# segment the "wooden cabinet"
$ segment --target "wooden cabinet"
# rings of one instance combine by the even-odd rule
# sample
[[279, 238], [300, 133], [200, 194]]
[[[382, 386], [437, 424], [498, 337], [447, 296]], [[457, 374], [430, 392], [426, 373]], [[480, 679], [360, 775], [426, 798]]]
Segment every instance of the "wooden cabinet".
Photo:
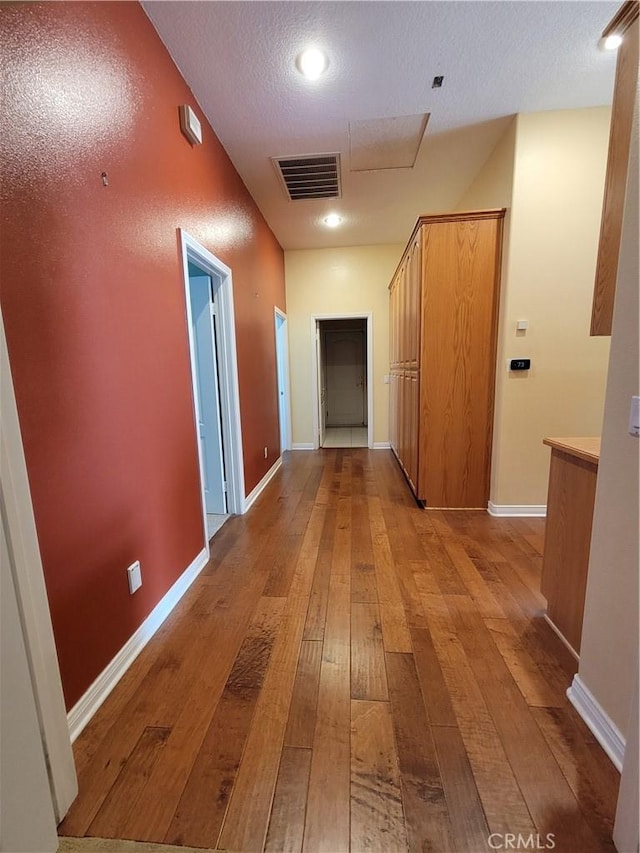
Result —
[[625, 3], [604, 31], [603, 38], [613, 34], [622, 36], [623, 41], [618, 49], [604, 197], [597, 261], [591, 323], [591, 335], [611, 335], [618, 263], [634, 107], [637, 99], [639, 48], [638, 1]]
[[547, 618], [577, 656], [580, 650], [591, 536], [600, 446], [599, 438], [549, 438], [543, 442], [552, 448], [549, 482], [541, 590], [547, 601]]
[[489, 493], [501, 240], [504, 209], [420, 217], [390, 285], [390, 444], [418, 500], [432, 507], [487, 507]]

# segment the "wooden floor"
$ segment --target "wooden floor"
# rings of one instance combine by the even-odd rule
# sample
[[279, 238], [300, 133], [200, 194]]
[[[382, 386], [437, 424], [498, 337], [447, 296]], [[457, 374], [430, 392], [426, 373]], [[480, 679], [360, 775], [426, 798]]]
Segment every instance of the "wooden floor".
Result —
[[[547, 832], [560, 853], [614, 851], [610, 840], [619, 776], [565, 697], [576, 665], [544, 621], [539, 585], [544, 520], [495, 519], [482, 512], [423, 511], [416, 507], [391, 452], [347, 449], [288, 454], [283, 468], [247, 516], [231, 518], [213, 541], [211, 561], [153, 640], [147, 646], [75, 744], [81, 794], [60, 828], [60, 835], [115, 837], [239, 851], [403, 851], [477, 853], [494, 849], [535, 849], [550, 849]], [[504, 833], [522, 834], [519, 847], [505, 847]]]

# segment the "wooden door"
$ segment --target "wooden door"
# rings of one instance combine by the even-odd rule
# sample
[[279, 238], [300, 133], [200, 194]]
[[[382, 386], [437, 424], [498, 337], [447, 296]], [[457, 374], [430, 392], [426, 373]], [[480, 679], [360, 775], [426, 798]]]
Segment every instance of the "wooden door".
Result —
[[432, 222], [423, 226], [422, 254], [425, 277], [422, 296], [422, 351], [421, 355], [419, 497], [429, 506], [487, 508], [489, 487], [496, 348], [498, 279], [502, 217]]

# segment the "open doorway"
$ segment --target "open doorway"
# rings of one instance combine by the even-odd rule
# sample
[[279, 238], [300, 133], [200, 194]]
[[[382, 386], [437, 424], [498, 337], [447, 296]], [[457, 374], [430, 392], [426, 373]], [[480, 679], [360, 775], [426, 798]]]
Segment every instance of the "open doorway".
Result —
[[372, 391], [370, 378], [371, 368], [371, 325], [370, 315], [344, 316], [336, 317], [315, 317], [315, 368], [314, 373], [316, 380], [316, 434], [318, 447], [372, 447]]
[[239, 406], [231, 270], [181, 230], [188, 332], [191, 359], [194, 411], [201, 481], [205, 546], [231, 513], [242, 513], [244, 501], [244, 483], [239, 415]]

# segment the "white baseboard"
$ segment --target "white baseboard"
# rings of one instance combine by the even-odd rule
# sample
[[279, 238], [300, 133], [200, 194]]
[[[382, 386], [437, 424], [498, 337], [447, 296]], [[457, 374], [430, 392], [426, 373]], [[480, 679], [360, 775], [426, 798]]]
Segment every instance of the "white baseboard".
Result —
[[294, 451], [301, 451], [314, 450], [315, 448], [313, 443], [293, 443], [291, 449]]
[[382, 449], [390, 449], [391, 447], [390, 443], [388, 442], [374, 442], [373, 445], [373, 449], [377, 450]]
[[260, 481], [249, 494], [245, 497], [243, 512], [247, 512], [263, 491], [275, 475], [282, 465], [282, 459], [280, 456], [271, 468], [267, 472]]
[[490, 501], [488, 503], [488, 511], [490, 515], [497, 517], [546, 517], [546, 505], [497, 505]]
[[575, 674], [572, 684], [567, 691], [567, 696], [578, 713], [605, 751], [618, 771], [622, 772], [622, 767], [626, 743], [620, 731], [604, 711], [595, 698], [580, 678], [579, 674]]
[[208, 548], [201, 551], [159, 602], [132, 636], [68, 713], [67, 719], [71, 741], [75, 741], [121, 678], [179, 601], [197, 576], [207, 564], [209, 557]]

